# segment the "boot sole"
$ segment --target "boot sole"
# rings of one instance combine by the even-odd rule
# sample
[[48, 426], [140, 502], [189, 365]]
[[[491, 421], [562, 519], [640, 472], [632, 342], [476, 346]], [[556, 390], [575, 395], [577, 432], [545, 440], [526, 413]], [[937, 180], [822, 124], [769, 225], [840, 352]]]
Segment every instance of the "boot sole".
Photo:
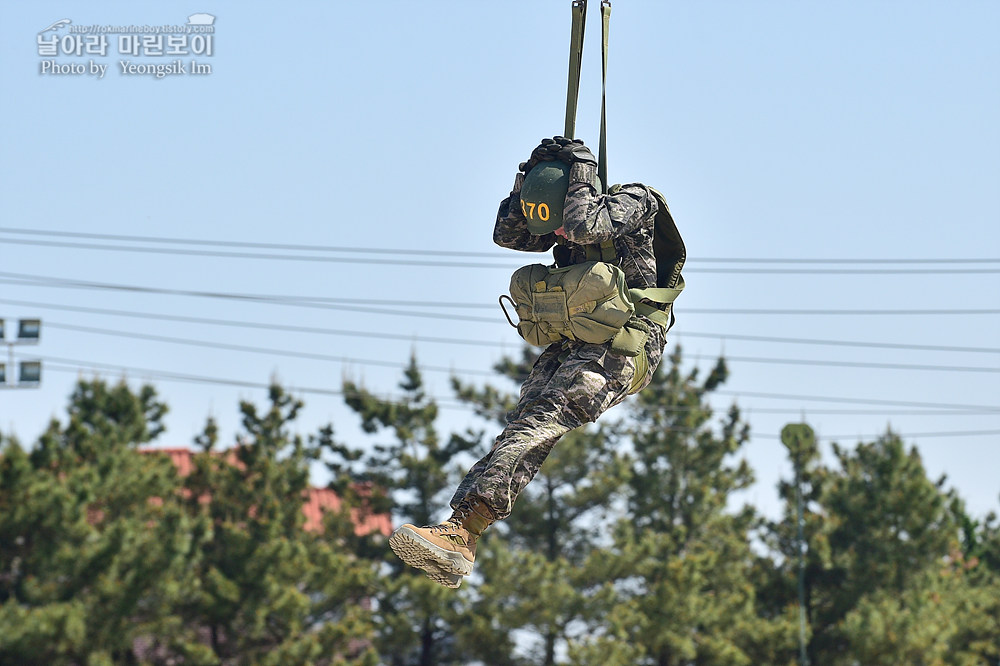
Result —
[[430, 542], [406, 527], [401, 527], [394, 532], [389, 540], [390, 547], [403, 562], [411, 566], [424, 570], [427, 577], [442, 585], [451, 588], [459, 587], [462, 577], [472, 574], [473, 564], [459, 553], [441, 548]]
[[435, 571], [433, 572], [425, 570], [424, 572], [426, 577], [435, 582], [443, 586], [451, 589], [455, 589], [459, 588], [463, 580], [463, 576], [456, 574], [451, 574], [441, 571]]

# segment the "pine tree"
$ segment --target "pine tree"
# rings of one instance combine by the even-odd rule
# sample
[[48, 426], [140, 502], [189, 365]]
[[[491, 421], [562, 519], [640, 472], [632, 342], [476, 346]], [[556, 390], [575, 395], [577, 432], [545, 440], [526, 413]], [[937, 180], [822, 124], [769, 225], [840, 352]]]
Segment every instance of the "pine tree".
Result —
[[[134, 643], [143, 637], [171, 631], [179, 625], [172, 611], [180, 589], [191, 583], [187, 568], [193, 553], [192, 522], [174, 501], [180, 484], [169, 461], [137, 453], [137, 447], [153, 440], [162, 430], [161, 420], [167, 409], [148, 385], [134, 395], [124, 382], [111, 386], [96, 380], [79, 382], [70, 399], [66, 426], [53, 420], [30, 453], [12, 439], [5, 440], [0, 461], [0, 663], [90, 664], [135, 663]], [[191, 663], [205, 663], [206, 652], [182, 634], [175, 639]]]
[[898, 664], [917, 664], [957, 666], [975, 666], [996, 665], [1000, 659], [1000, 584], [995, 578], [987, 582], [972, 572], [974, 565], [958, 558], [922, 572], [911, 579], [902, 593], [885, 588], [866, 595], [845, 615], [841, 629], [847, 645], [844, 656], [828, 663], [849, 665], [894, 666]]
[[[304, 530], [303, 504], [309, 484], [309, 464], [320, 456], [322, 435], [307, 440], [289, 430], [303, 404], [274, 384], [269, 391], [270, 405], [262, 413], [250, 402], [240, 403], [243, 431], [232, 449], [217, 451], [217, 430], [210, 420], [198, 441], [203, 451], [194, 457], [194, 471], [184, 479], [184, 502], [190, 515], [201, 518], [206, 528], [198, 540], [198, 557], [192, 572], [197, 581], [186, 593], [180, 608], [186, 629], [205, 636], [217, 664], [350, 664], [358, 666], [376, 664], [376, 655], [368, 644], [373, 632], [371, 616], [362, 603], [371, 589], [374, 573], [368, 564], [355, 558], [334, 534], [313, 534]], [[172, 649], [169, 640], [157, 647]]]
[[[799, 614], [799, 579], [801, 575], [804, 620], [805, 628], [800, 627], [799, 638], [794, 650], [790, 648], [784, 658], [789, 660], [801, 654], [802, 642], [808, 642], [815, 620], [813, 609], [822, 595], [818, 590], [834, 586], [840, 578], [832, 572], [828, 527], [821, 505], [830, 477], [829, 470], [824, 466], [818, 443], [811, 428], [804, 424], [789, 424], [782, 431], [782, 439], [788, 450], [794, 473], [793, 478], [779, 481], [778, 492], [784, 503], [783, 517], [777, 521], [765, 521], [760, 530], [761, 538], [776, 561], [761, 562], [757, 568], [755, 582], [765, 614], [771, 617]], [[801, 542], [798, 520], [801, 511]]]
[[[864, 527], [860, 537], [881, 534], [881, 552], [875, 555], [889, 560], [873, 573], [871, 559], [859, 557], [858, 570], [847, 575], [860, 582], [847, 587], [877, 583], [867, 575], [883, 573], [882, 586], [868, 589], [846, 613], [838, 632], [846, 647], [841, 663], [889, 664], [914, 663], [976, 666], [1000, 664], [1000, 577], [991, 566], [991, 542], [992, 514], [981, 524], [971, 520], [956, 492], [943, 490], [944, 476], [935, 482], [926, 478], [915, 446], [907, 453], [899, 437], [888, 433], [876, 443], [859, 447], [857, 459], [869, 461], [873, 450], [884, 449], [878, 464], [867, 463], [873, 480], [857, 492], [862, 498], [873, 488], [887, 494], [878, 502], [888, 514], [881, 530]], [[850, 547], [866, 554], [872, 549], [861, 539]], [[853, 465], [844, 465], [845, 472], [857, 472]]]
[[749, 486], [753, 478], [746, 461], [730, 462], [748, 438], [748, 428], [734, 405], [720, 422], [718, 433], [711, 426], [713, 412], [706, 399], [728, 377], [725, 363], [721, 358], [703, 382], [699, 381], [697, 369], [683, 374], [681, 351], [677, 347], [634, 403], [631, 429], [632, 450], [626, 516], [616, 524], [611, 551], [595, 553], [591, 568], [615, 580], [614, 594], [606, 610], [606, 620], [595, 624], [592, 642], [576, 649], [574, 663], [600, 663], [596, 645], [605, 647], [624, 640], [632, 649], [620, 658], [636, 663], [669, 666], [693, 663], [722, 665], [780, 663], [775, 656], [792, 643], [795, 626], [787, 616], [766, 617], [756, 598], [752, 580], [755, 556], [750, 547], [750, 531], [758, 519], [750, 507], [733, 512], [727, 508], [732, 494]]
[[916, 449], [907, 450], [898, 435], [888, 432], [874, 442], [859, 444], [853, 452], [834, 444], [834, 455], [841, 469], [830, 478], [822, 499], [828, 522], [827, 532], [832, 562], [822, 592], [813, 602], [814, 630], [813, 650], [817, 656], [838, 654], [845, 640], [837, 625], [864, 595], [883, 590], [889, 594], [904, 594], [913, 580], [942, 562], [956, 546], [958, 536], [953, 495], [943, 490], [944, 478], [934, 481], [928, 479]]
[[[806, 567], [804, 576], [810, 632], [808, 655], [811, 663], [876, 664], [902, 663], [981, 664], [993, 651], [984, 647], [997, 639], [996, 603], [991, 601], [996, 582], [976, 559], [960, 549], [960, 528], [964, 521], [975, 544], [979, 534], [966, 518], [963, 505], [954, 491], [944, 490], [945, 479], [929, 480], [915, 447], [908, 451], [899, 436], [889, 432], [873, 442], [859, 444], [853, 451], [834, 444], [835, 469], [823, 465], [814, 441], [790, 450], [793, 461], [799, 464], [805, 519]], [[783, 519], [769, 525], [767, 543], [780, 554], [779, 565], [760, 589], [775, 613], [794, 606], [798, 545], [795, 539], [795, 484], [785, 480], [778, 486], [787, 506]]]
[[[980, 663], [989, 666], [1000, 666], [1000, 524], [995, 513], [991, 512], [981, 521], [974, 521], [974, 538], [965, 541], [959, 569], [967, 586], [973, 591], [971, 595], [977, 600], [962, 606], [965, 620], [958, 623], [958, 629], [952, 643], [954, 649], [967, 651], [979, 655]], [[961, 518], [964, 525], [969, 523], [967, 516]]]
[[[492, 527], [481, 542], [477, 563], [483, 578], [475, 601], [466, 614], [479, 620], [462, 632], [463, 641], [486, 663], [537, 664], [547, 666], [557, 664], [557, 656], [588, 629], [583, 622], [590, 597], [596, 595], [605, 581], [594, 583], [593, 574], [585, 566], [602, 535], [599, 528], [623, 487], [626, 464], [617, 451], [622, 448], [614, 422], [607, 419], [601, 427], [582, 428], [568, 433], [556, 445], [532, 482], [523, 490], [509, 519]], [[514, 406], [517, 397], [489, 385], [479, 389], [456, 382], [452, 382], [459, 397], [474, 407], [478, 414], [489, 418], [502, 429], [506, 412]], [[504, 357], [494, 369], [518, 386], [526, 377], [537, 354], [526, 346], [519, 361]], [[518, 650], [525, 656], [514, 658], [511, 650], [490, 652], [489, 645], [509, 645], [514, 633], [522, 637]], [[506, 656], [506, 662], [495, 661], [498, 653]]]
[[[389, 431], [394, 438], [390, 441], [380, 441], [368, 448], [340, 446], [329, 448], [334, 460], [330, 463], [336, 487], [360, 483], [371, 489], [374, 500], [382, 510], [391, 510], [397, 522], [411, 522], [422, 525], [439, 523], [449, 512], [450, 493], [456, 487], [460, 472], [454, 458], [479, 446], [480, 434], [471, 431], [442, 440], [435, 427], [438, 411], [437, 404], [426, 395], [416, 358], [412, 356], [400, 385], [404, 397], [397, 401], [382, 399], [351, 381], [344, 382], [345, 402], [360, 416], [363, 430], [373, 435]], [[460, 600], [467, 591], [444, 588], [398, 560], [384, 544], [357, 541], [356, 552], [380, 566], [381, 570], [374, 593], [377, 627], [375, 646], [383, 661], [394, 666], [430, 666], [438, 664], [466, 663], [466, 655], [456, 643], [457, 624], [468, 620], [459, 616]]]

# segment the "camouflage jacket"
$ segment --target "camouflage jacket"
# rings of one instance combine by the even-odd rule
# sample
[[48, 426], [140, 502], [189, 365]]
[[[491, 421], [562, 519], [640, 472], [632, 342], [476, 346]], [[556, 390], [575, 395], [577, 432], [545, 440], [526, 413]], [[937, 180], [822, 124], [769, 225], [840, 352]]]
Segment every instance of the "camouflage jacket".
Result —
[[639, 184], [622, 185], [610, 194], [599, 194], [596, 187], [597, 171], [596, 166], [575, 162], [571, 167], [563, 217], [564, 240], [551, 233], [536, 236], [529, 232], [520, 204], [520, 190], [525, 176], [518, 172], [511, 195], [501, 202], [494, 230], [494, 242], [505, 248], [531, 252], [545, 252], [558, 243], [563, 246], [554, 252], [560, 266], [586, 261], [584, 246], [596, 244], [612, 239], [619, 259], [618, 264], [625, 272], [627, 284], [632, 288], [656, 287], [656, 265], [653, 249], [654, 219], [659, 205], [647, 186]]

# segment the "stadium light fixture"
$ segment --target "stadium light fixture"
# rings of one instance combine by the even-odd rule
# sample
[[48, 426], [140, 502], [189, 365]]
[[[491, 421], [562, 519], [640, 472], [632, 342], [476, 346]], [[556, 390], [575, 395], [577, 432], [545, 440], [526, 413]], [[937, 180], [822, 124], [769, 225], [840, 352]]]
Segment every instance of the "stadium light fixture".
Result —
[[40, 383], [41, 379], [41, 361], [21, 361], [18, 385], [36, 385]]
[[[41, 320], [37, 318], [19, 319], [17, 329], [17, 338], [6, 339], [6, 321], [0, 318], [0, 345], [6, 345], [8, 349], [8, 358], [6, 363], [0, 363], [0, 388], [36, 388], [40, 385], [41, 377], [41, 361], [37, 360], [27, 361], [21, 361], [19, 365], [19, 378], [15, 380], [14, 373], [17, 366], [15, 362], [15, 347], [24, 344], [36, 344], [40, 341]], [[8, 379], [8, 368], [11, 375]]]
[[40, 338], [41, 319], [19, 319], [18, 336], [18, 342], [31, 343], [37, 343]]

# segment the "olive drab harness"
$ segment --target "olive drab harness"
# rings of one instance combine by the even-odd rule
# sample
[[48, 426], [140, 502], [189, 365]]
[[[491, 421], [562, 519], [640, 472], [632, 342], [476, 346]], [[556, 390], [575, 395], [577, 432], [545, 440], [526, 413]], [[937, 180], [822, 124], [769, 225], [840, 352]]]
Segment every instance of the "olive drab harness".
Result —
[[[637, 390], [649, 367], [644, 348], [650, 332], [642, 316], [667, 330], [673, 325], [672, 304], [685, 286], [681, 271], [686, 258], [686, 250], [663, 195], [650, 187], [657, 204], [654, 229], [653, 249], [657, 267], [656, 287], [628, 288], [613, 240], [583, 247], [587, 261], [563, 267], [534, 264], [522, 267], [511, 277], [510, 296], [500, 296], [501, 309], [505, 298], [514, 305], [520, 322], [514, 324], [504, 308], [504, 315], [528, 343], [539, 347], [570, 340], [601, 344], [611, 341], [611, 351], [636, 358], [636, 373], [629, 394]], [[564, 137], [574, 137], [587, 0], [573, 0], [568, 86]], [[606, 119], [606, 81], [610, 2], [602, 0], [602, 101], [598, 169], [600, 183], [607, 183]], [[608, 193], [613, 195], [618, 186], [612, 186]], [[559, 244], [567, 242], [558, 237]]]

